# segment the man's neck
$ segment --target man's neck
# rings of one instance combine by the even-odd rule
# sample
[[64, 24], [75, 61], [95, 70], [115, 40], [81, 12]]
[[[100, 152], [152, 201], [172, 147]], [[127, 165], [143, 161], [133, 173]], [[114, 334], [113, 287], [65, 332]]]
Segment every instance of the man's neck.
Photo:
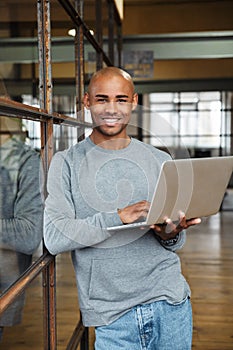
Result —
[[110, 137], [112, 136], [103, 135], [98, 133], [93, 130], [90, 136], [91, 141], [95, 144], [104, 149], [115, 150], [117, 150], [125, 148], [129, 145], [131, 140], [129, 136], [126, 133], [125, 135], [120, 137], [116, 136]]

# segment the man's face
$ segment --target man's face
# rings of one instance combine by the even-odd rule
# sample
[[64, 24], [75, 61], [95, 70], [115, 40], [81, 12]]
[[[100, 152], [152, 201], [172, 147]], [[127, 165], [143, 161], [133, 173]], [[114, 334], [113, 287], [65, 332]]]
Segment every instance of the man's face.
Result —
[[90, 109], [95, 130], [101, 134], [107, 136], [125, 137], [126, 133], [125, 129], [130, 119], [132, 109], [136, 107], [137, 103], [137, 94], [134, 93], [132, 84], [124, 78], [120, 76], [101, 76], [93, 82], [89, 90], [89, 94], [86, 94], [84, 98], [84, 105]]

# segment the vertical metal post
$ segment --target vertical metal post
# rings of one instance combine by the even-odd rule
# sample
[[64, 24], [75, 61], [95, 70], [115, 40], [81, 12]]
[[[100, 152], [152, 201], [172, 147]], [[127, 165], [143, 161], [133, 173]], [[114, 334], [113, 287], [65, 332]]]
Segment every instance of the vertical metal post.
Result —
[[177, 110], [178, 118], [177, 135], [178, 139], [176, 140], [178, 141], [176, 145], [177, 149], [178, 148], [180, 147], [181, 131], [181, 92], [178, 92], [178, 99]]
[[142, 131], [143, 123], [143, 119], [142, 121], [143, 115], [143, 96], [142, 94], [138, 94], [138, 107], [139, 105], [138, 112], [138, 121], [137, 132], [137, 136], [138, 140], [143, 141], [143, 129]]
[[[98, 43], [101, 48], [103, 48], [103, 42], [102, 23], [102, 0], [96, 0], [95, 3], [96, 22], [96, 38]], [[96, 55], [97, 55], [96, 66], [96, 70], [98, 70], [102, 68], [103, 64], [103, 57], [102, 52], [97, 52]]]
[[108, 13], [109, 17], [108, 28], [108, 52], [109, 58], [113, 65], [114, 65], [114, 2], [112, 1], [108, 1]]
[[[84, 58], [84, 35], [82, 26], [78, 26], [76, 29], [75, 42], [75, 74], [76, 80], [75, 78], [76, 84], [76, 103], [77, 119], [81, 122], [85, 122], [84, 109], [82, 99], [84, 94], [85, 86], [85, 81]], [[84, 0], [75, 0], [75, 9], [79, 14], [82, 20], [84, 16]], [[81, 340], [81, 350], [88, 350], [89, 345], [88, 336], [88, 329], [85, 329], [84, 335]], [[80, 127], [78, 131], [78, 141], [84, 140], [85, 136], [85, 127]], [[81, 313], [80, 316], [81, 319]]]
[[122, 63], [122, 45], [123, 47], [122, 38], [122, 26], [123, 25], [119, 24], [117, 26], [117, 45], [118, 61], [118, 67], [121, 67]]
[[39, 82], [40, 106], [44, 109], [46, 109], [48, 113], [52, 113], [52, 91], [51, 68], [51, 42], [50, 19], [50, 4], [49, 0], [38, 0], [38, 34], [39, 56]]
[[227, 103], [227, 111], [230, 106], [230, 112], [229, 110], [230, 116], [230, 122], [231, 128], [229, 138], [230, 136], [230, 154], [233, 155], [233, 112], [232, 108], [233, 104], [233, 94], [230, 92], [227, 93], [230, 94], [231, 98], [230, 96], [229, 106]]
[[[38, 0], [38, 38], [39, 60], [39, 95], [40, 107], [45, 110], [49, 113], [52, 113], [52, 89], [51, 66], [51, 41], [50, 18], [50, 4], [49, 0]], [[46, 170], [48, 167], [48, 163], [50, 163], [53, 153], [53, 124], [51, 119], [46, 125], [42, 123], [42, 128], [46, 127], [47, 130], [42, 133], [47, 137], [41, 142], [45, 141], [42, 145], [42, 155], [45, 162]]]
[[[52, 113], [52, 90], [51, 67], [51, 43], [50, 20], [50, 4], [49, 0], [37, 0], [38, 39], [39, 59], [39, 93], [40, 107], [50, 113]], [[43, 294], [44, 316], [44, 350], [56, 350], [56, 306], [55, 283], [55, 257], [48, 267], [43, 272]], [[41, 154], [44, 167], [45, 177], [45, 182], [47, 178], [47, 170], [53, 154], [53, 120], [49, 120], [45, 123], [41, 123]], [[46, 251], [45, 246], [43, 251]]]
[[[226, 133], [224, 131], [226, 131], [226, 127], [225, 130], [224, 130], [224, 126], [226, 121], [225, 117], [225, 113], [226, 103], [225, 105], [226, 99], [223, 103], [224, 95], [224, 94], [221, 90], [220, 96], [221, 106], [221, 119], [220, 124], [219, 141], [220, 139], [219, 146], [219, 156], [222, 156], [223, 154], [223, 149], [225, 145], [226, 147]], [[224, 133], [225, 135], [225, 141], [224, 138]], [[225, 107], [225, 108], [223, 107], [224, 105]], [[226, 152], [226, 149], [225, 150]]]
[[[82, 102], [82, 98], [84, 94], [85, 79], [84, 64], [84, 38], [83, 29], [80, 25], [76, 27], [75, 44], [75, 64], [76, 98], [76, 108], [77, 118], [79, 122], [84, 122], [84, 108]], [[84, 0], [75, 0], [75, 9], [79, 14], [82, 19], [83, 19]], [[85, 138], [85, 128], [81, 126], [78, 130], [78, 142]]]
[[84, 333], [81, 340], [80, 346], [80, 350], [89, 350], [89, 333], [88, 328], [85, 328]]

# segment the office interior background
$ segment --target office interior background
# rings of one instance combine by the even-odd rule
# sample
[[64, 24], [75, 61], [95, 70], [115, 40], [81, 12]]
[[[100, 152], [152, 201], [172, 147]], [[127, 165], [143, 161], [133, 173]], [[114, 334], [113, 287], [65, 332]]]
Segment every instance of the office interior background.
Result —
[[[92, 128], [89, 113], [82, 108], [82, 97], [92, 73], [103, 66], [110, 65], [120, 66], [132, 74], [139, 97], [139, 106], [132, 118], [129, 128], [130, 135], [167, 151], [175, 158], [214, 156], [227, 156], [233, 154], [233, 16], [233, 0], [127, 0], [121, 1], [93, 0], [2, 0], [0, 4], [0, 118], [7, 116], [20, 121], [18, 130], [10, 129], [40, 153], [46, 175], [53, 154], [70, 146], [87, 136]], [[42, 244], [35, 253], [31, 267], [6, 289], [2, 291], [1, 303], [6, 309], [22, 291], [26, 291], [26, 299], [22, 323], [5, 330], [0, 349], [93, 349], [93, 330], [83, 328], [80, 317], [74, 275], [69, 254], [51, 257]], [[194, 319], [194, 335], [193, 348], [201, 350], [224, 350], [233, 349], [233, 313], [232, 309], [233, 295], [233, 240], [232, 235], [233, 213], [233, 179], [231, 178], [219, 213], [203, 221], [202, 226], [194, 229], [188, 237], [187, 245], [180, 253], [184, 271], [193, 291]]]

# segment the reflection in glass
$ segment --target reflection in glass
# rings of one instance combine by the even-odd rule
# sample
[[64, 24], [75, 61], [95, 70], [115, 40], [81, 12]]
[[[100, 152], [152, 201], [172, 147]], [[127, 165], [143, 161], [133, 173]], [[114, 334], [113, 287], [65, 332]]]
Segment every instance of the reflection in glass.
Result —
[[[0, 290], [1, 292], [11, 285], [29, 266], [32, 260], [32, 255], [36, 250], [41, 242], [42, 234], [42, 221], [43, 211], [42, 198], [40, 188], [40, 157], [38, 152], [25, 143], [25, 133], [22, 127], [22, 121], [15, 118], [0, 116]], [[0, 318], [0, 331], [6, 326], [12, 326], [21, 322], [22, 313], [24, 304], [24, 294], [21, 294], [19, 298], [4, 312]]]
[[22, 322], [18, 326], [14, 327], [6, 327], [0, 345], [0, 350], [21, 350], [29, 349], [34, 350], [40, 350], [44, 349], [43, 342], [43, 298], [41, 286], [42, 284], [41, 277], [41, 273], [30, 285], [27, 289]]

